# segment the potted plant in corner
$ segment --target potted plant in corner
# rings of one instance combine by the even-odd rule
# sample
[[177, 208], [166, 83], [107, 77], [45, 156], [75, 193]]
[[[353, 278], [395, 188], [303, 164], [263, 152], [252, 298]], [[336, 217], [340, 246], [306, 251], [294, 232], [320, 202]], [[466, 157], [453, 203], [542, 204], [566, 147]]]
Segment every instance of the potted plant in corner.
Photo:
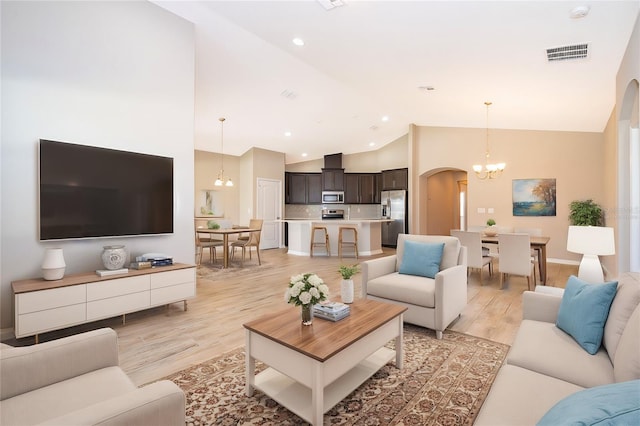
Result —
[[493, 237], [497, 235], [498, 232], [496, 226], [495, 228], [496, 222], [493, 218], [489, 218], [486, 223], [487, 227], [484, 232], [485, 235], [489, 237]]
[[569, 217], [571, 225], [580, 226], [602, 226], [604, 222], [602, 207], [590, 199], [582, 201], [577, 200], [570, 203], [570, 212]]
[[341, 298], [343, 303], [352, 303], [354, 299], [354, 285], [352, 277], [359, 271], [358, 264], [352, 265], [341, 265], [338, 272], [342, 275], [341, 290]]

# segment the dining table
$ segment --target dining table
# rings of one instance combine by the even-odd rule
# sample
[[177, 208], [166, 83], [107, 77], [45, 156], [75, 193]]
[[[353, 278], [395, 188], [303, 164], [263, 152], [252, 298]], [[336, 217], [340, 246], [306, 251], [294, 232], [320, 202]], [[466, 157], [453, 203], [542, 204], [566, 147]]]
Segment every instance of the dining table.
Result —
[[245, 227], [235, 227], [233, 228], [221, 228], [217, 229], [201, 228], [197, 228], [197, 232], [205, 234], [220, 235], [223, 237], [223, 268], [228, 268], [229, 262], [229, 235], [235, 234], [239, 234], [260, 231], [260, 229], [257, 229]]
[[[540, 249], [540, 256], [539, 260], [540, 264], [540, 269], [541, 281], [542, 285], [546, 285], [547, 273], [547, 260], [546, 247], [551, 237], [543, 236], [530, 236], [530, 245], [532, 249]], [[482, 243], [493, 244], [498, 244], [498, 236], [490, 236], [482, 235]]]

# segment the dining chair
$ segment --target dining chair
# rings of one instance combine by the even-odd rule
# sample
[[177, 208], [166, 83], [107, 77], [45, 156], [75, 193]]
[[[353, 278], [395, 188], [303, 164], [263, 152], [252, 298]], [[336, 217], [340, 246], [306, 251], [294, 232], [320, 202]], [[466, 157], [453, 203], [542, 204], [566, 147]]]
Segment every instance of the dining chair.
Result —
[[[535, 258], [531, 256], [530, 238], [529, 234], [521, 233], [502, 233], [498, 235], [498, 244], [500, 255], [499, 259], [500, 287], [504, 289], [504, 277], [508, 274], [523, 276], [527, 278], [528, 289], [533, 290], [536, 283], [535, 262]], [[531, 275], [533, 271], [533, 285], [532, 287]]]
[[[263, 221], [263, 219], [250, 219], [249, 225], [248, 228], [253, 229], [262, 229]], [[250, 235], [242, 233], [244, 234], [238, 234], [237, 240], [248, 240], [250, 237]], [[236, 227], [239, 228], [245, 228], [243, 227]]]
[[200, 233], [198, 232], [198, 228], [196, 228], [195, 233], [196, 255], [197, 265], [201, 264], [203, 249], [209, 249], [210, 257], [210, 262], [215, 262], [216, 256], [216, 248], [219, 246], [224, 246], [223, 241], [210, 238], [202, 238]]
[[235, 254], [235, 248], [241, 248], [242, 252], [241, 267], [243, 267], [247, 249], [248, 248], [250, 260], [251, 258], [251, 247], [255, 247], [256, 249], [259, 265], [261, 265], [260, 252], [260, 241], [261, 231], [254, 231], [250, 232], [247, 240], [236, 240], [230, 244], [231, 252], [231, 258], [233, 261]]
[[451, 230], [449, 234], [459, 239], [461, 245], [467, 247], [467, 264], [468, 270], [467, 275], [469, 275], [472, 268], [479, 269], [481, 286], [483, 283], [482, 271], [484, 266], [488, 266], [489, 276], [492, 276], [493, 272], [493, 257], [489, 255], [485, 255], [482, 245], [482, 236], [480, 232], [473, 232], [458, 230]]
[[[487, 226], [485, 225], [475, 225], [471, 226], [468, 226], [466, 231], [471, 232], [478, 232], [482, 235]], [[482, 248], [483, 256], [489, 256], [491, 252], [490, 247], [483, 245]]]
[[[513, 229], [515, 233], [525, 233], [531, 236], [542, 236], [542, 229], [533, 227], [517, 227]], [[542, 248], [538, 247], [531, 249], [531, 254], [535, 257], [538, 264], [538, 268], [540, 276], [542, 277], [542, 266], [540, 262], [540, 259], [542, 255]]]

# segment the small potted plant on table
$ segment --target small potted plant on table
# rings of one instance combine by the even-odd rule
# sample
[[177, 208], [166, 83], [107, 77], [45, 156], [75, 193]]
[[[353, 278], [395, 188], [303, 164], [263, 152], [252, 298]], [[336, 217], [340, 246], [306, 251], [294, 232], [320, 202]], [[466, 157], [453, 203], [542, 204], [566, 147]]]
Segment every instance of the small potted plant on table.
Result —
[[354, 285], [352, 277], [359, 271], [358, 263], [353, 265], [341, 265], [338, 272], [342, 275], [341, 290], [341, 298], [343, 303], [352, 303], [354, 299]]
[[489, 237], [493, 237], [497, 235], [498, 231], [495, 225], [496, 225], [496, 221], [491, 218], [487, 220], [486, 225], [487, 223], [487, 228], [485, 229], [484, 234]]

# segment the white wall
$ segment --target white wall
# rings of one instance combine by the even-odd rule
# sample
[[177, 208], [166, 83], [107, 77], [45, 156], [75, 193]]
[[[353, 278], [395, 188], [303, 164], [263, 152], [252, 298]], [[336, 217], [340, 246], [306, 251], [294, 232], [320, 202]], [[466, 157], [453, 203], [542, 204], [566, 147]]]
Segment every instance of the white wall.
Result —
[[[104, 245], [125, 244], [133, 255], [148, 252], [165, 252], [174, 255], [175, 262], [194, 262], [193, 230], [194, 128], [194, 32], [192, 24], [148, 2], [2, 2], [2, 45], [1, 248], [1, 328], [10, 328], [13, 323], [11, 281], [41, 276], [40, 266], [45, 248], [55, 246], [63, 247], [68, 274], [101, 268], [100, 254]], [[40, 138], [174, 157], [174, 234], [165, 236], [98, 239], [42, 243], [38, 241], [37, 150]]]

